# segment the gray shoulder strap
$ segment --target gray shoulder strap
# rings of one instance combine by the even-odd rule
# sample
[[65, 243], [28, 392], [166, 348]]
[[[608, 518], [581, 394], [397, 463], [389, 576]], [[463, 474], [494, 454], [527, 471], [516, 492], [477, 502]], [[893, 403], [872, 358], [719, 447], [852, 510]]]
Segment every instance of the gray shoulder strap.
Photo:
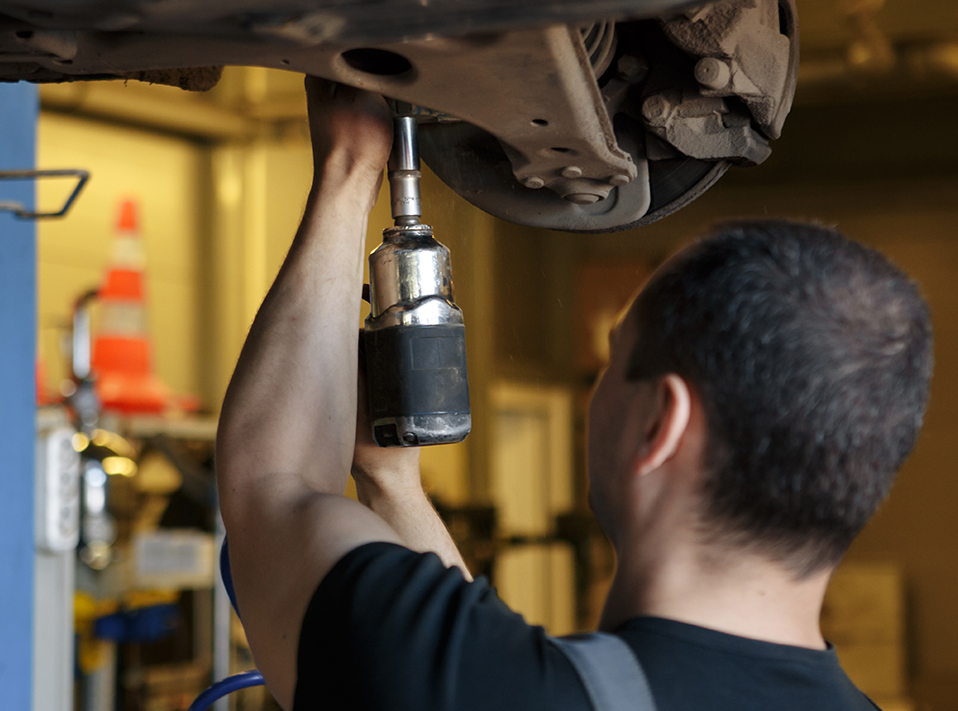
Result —
[[555, 645], [569, 660], [576, 670], [590, 699], [594, 711], [655, 711], [655, 704], [644, 672], [630, 647], [616, 635], [598, 632], [589, 634], [551, 639]]

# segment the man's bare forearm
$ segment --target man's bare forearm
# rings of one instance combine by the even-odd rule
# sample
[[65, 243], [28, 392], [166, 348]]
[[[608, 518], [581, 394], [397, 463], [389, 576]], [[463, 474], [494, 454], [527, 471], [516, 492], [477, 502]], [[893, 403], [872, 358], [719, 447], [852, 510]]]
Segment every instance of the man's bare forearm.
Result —
[[357, 362], [355, 330], [359, 315], [366, 219], [380, 184], [391, 141], [389, 108], [381, 97], [313, 78], [306, 81], [315, 176], [302, 223], [286, 259], [251, 328], [224, 401], [217, 438], [217, 479], [224, 522], [231, 542], [230, 555], [234, 586], [252, 652], [275, 698], [287, 709], [292, 706], [296, 680], [298, 634], [306, 608], [317, 586], [337, 561], [357, 547], [375, 541], [401, 543], [401, 539], [379, 516], [343, 496], [355, 446]]
[[418, 496], [403, 489], [370, 492], [365, 507], [342, 496], [356, 455], [358, 358], [355, 326], [359, 321], [367, 221], [387, 157], [391, 138], [389, 111], [382, 97], [313, 80], [307, 81], [316, 178], [301, 224], [286, 259], [251, 328], [224, 401], [217, 438], [217, 474], [221, 509], [231, 543], [230, 556], [236, 593], [254, 655], [272, 691], [285, 707], [291, 706], [296, 674], [296, 637], [304, 612], [318, 584], [337, 561], [356, 547], [376, 541], [401, 543], [418, 550], [434, 550], [450, 565], [463, 565], [453, 543], [418, 485]]
[[369, 213], [378, 190], [392, 137], [389, 108], [381, 97], [320, 80], [307, 79], [307, 100], [315, 176], [303, 219], [285, 261], [252, 326], [224, 400], [217, 440], [217, 465], [222, 509], [228, 529], [231, 519], [246, 525], [250, 514], [263, 509], [282, 510], [268, 503], [283, 501], [285, 506], [310, 493], [343, 494], [353, 452], [357, 369], [355, 329], [359, 314], [366, 227]]
[[416, 456], [389, 470], [368, 472], [353, 470], [359, 500], [386, 521], [410, 549], [420, 552], [435, 552], [446, 566], [460, 568], [467, 580], [473, 580], [460, 553], [443, 522], [423, 489]]
[[225, 398], [218, 437], [218, 467], [221, 473], [221, 496], [225, 515], [230, 507], [277, 488], [306, 486], [321, 493], [343, 493], [352, 457], [356, 399], [355, 325], [359, 315], [367, 208], [355, 193], [370, 190], [367, 185], [355, 185], [348, 175], [325, 174], [311, 192], [304, 219], [280, 273], [256, 317]]

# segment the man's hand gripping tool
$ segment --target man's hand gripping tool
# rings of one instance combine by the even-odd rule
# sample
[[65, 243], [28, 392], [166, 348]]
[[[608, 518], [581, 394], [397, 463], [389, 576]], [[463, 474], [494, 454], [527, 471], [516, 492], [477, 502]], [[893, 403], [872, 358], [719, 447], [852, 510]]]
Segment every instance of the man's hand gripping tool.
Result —
[[375, 441], [382, 447], [419, 446], [460, 442], [470, 433], [471, 425], [463, 316], [454, 301], [450, 254], [433, 236], [432, 228], [421, 223], [420, 170], [416, 120], [408, 115], [395, 118], [393, 147], [388, 167], [392, 214], [396, 225], [383, 231], [383, 242], [369, 257], [371, 315], [366, 319], [364, 337], [370, 417]]

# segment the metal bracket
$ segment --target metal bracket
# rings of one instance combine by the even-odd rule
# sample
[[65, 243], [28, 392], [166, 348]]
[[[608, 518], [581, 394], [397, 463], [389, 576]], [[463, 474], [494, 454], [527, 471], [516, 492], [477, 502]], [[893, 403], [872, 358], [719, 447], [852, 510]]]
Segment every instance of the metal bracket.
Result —
[[[400, 101], [441, 111], [447, 125], [452, 116], [496, 136], [513, 172], [512, 190], [535, 190], [546, 187], [573, 206], [588, 206], [604, 201], [614, 187], [631, 184], [641, 172], [629, 153], [620, 147], [594, 73], [610, 62], [614, 46], [614, 24], [602, 23], [602, 32], [587, 33], [588, 47], [578, 26], [554, 25], [490, 35], [389, 44], [379, 47], [396, 64], [390, 68], [363, 64], [372, 60], [366, 55], [334, 56], [324, 76], [381, 93]], [[420, 117], [441, 118], [433, 112], [419, 112]]]
[[777, 139], [791, 107], [796, 82], [799, 48], [795, 0], [719, 0], [708, 5], [685, 10], [661, 22], [662, 29], [673, 43], [698, 59], [693, 73], [701, 96], [719, 98], [738, 97], [748, 108], [755, 122], [766, 138]]
[[12, 212], [17, 218], [24, 219], [57, 218], [65, 216], [90, 177], [90, 173], [86, 170], [76, 169], [59, 169], [51, 170], [0, 171], [0, 180], [33, 180], [45, 178], [76, 177], [78, 182], [60, 210], [53, 212], [33, 212], [28, 210], [24, 204], [18, 202], [0, 200], [0, 212]]

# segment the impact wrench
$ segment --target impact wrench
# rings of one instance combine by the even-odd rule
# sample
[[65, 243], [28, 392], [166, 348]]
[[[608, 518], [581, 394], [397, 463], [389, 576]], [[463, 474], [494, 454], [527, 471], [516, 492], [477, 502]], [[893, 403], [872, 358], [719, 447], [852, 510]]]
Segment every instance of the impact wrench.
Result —
[[394, 118], [394, 142], [387, 169], [394, 226], [383, 230], [383, 242], [369, 257], [371, 315], [365, 321], [364, 341], [370, 417], [375, 441], [382, 447], [421, 446], [460, 442], [470, 433], [471, 425], [463, 315], [453, 298], [453, 284], [449, 250], [434, 238], [432, 227], [421, 223], [420, 168], [416, 119], [408, 115]]

